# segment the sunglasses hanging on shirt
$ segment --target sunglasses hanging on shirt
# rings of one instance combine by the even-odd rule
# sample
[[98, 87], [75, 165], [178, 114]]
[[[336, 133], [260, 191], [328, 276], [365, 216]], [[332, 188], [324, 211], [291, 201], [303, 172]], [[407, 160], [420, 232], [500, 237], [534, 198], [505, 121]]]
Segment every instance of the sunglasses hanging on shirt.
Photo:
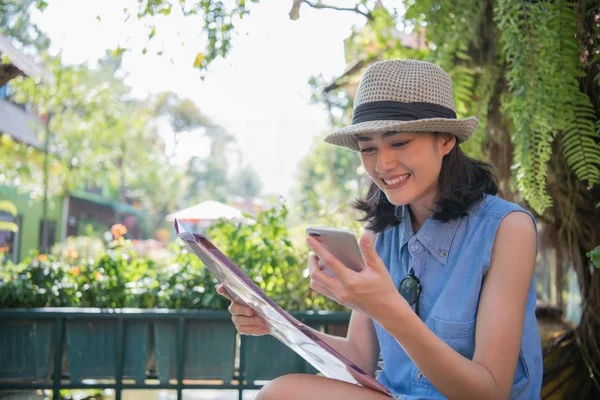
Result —
[[418, 316], [419, 314], [419, 304], [418, 302], [419, 296], [422, 290], [422, 286], [418, 278], [415, 276], [413, 268], [410, 268], [409, 272], [402, 280], [399, 285], [398, 290], [403, 297], [408, 303], [411, 307], [416, 304], [415, 310]]

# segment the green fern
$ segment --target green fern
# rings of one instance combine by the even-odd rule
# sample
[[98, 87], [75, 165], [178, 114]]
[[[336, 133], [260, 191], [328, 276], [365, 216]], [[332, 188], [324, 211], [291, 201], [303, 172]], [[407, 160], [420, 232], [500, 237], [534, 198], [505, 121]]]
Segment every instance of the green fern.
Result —
[[594, 110], [588, 97], [583, 93], [579, 92], [574, 94], [575, 100], [573, 105], [574, 115], [570, 118], [563, 135], [563, 154], [570, 168], [581, 181], [587, 182], [590, 187], [600, 182], [600, 146], [597, 141], [600, 137], [600, 121], [597, 121], [595, 128], [593, 123], [594, 115]]
[[457, 65], [448, 72], [451, 77], [453, 82], [454, 101], [458, 116], [464, 116], [469, 114], [470, 108], [474, 96], [475, 72], [469, 68], [461, 65]]
[[594, 127], [595, 115], [594, 109], [588, 96], [580, 91], [578, 79], [585, 76], [580, 60], [580, 56], [583, 52], [577, 39], [572, 33], [578, 31], [577, 22], [571, 5], [564, 1], [559, 1], [555, 4], [549, 4], [548, 9], [553, 13], [547, 25], [556, 36], [558, 47], [558, 57], [554, 57], [558, 72], [556, 92], [561, 95], [553, 97], [556, 101], [555, 126], [562, 135], [562, 152], [570, 168], [580, 181], [587, 183], [590, 188], [600, 181], [600, 145], [597, 140], [600, 136]]
[[500, 74], [499, 68], [494, 65], [486, 65], [479, 73], [474, 75], [475, 81], [473, 85], [474, 89], [474, 93], [469, 106], [469, 111], [467, 115], [473, 115], [479, 119], [479, 124], [477, 129], [469, 140], [461, 145], [462, 150], [466, 152], [469, 156], [490, 162], [489, 155], [486, 151], [488, 136], [488, 131], [487, 120], [490, 100], [494, 92], [494, 86], [498, 79]]
[[495, 8], [495, 19], [502, 34], [502, 51], [509, 67], [506, 76], [509, 83], [511, 98], [505, 109], [513, 120], [515, 127], [513, 138], [516, 146], [515, 164], [519, 186], [530, 205], [540, 213], [552, 203], [546, 192], [546, 166], [552, 154], [551, 146], [558, 134], [561, 138], [563, 154], [569, 166], [578, 179], [592, 186], [600, 182], [600, 146], [597, 140], [600, 136], [594, 129], [595, 112], [589, 98], [580, 90], [579, 79], [585, 76], [580, 60], [583, 51], [576, 35], [578, 28], [573, 5], [563, 0], [534, 3], [516, 0], [498, 2]]
[[543, 31], [546, 27], [539, 20], [546, 16], [546, 10], [539, 4], [531, 4], [514, 0], [498, 2], [494, 10], [496, 21], [501, 32], [502, 51], [508, 66], [506, 77], [511, 95], [509, 102], [504, 104], [505, 110], [513, 120], [515, 129], [512, 136], [515, 147], [514, 159], [518, 186], [528, 203], [539, 213], [553, 204], [546, 188], [546, 168], [552, 154], [551, 148], [554, 137], [550, 117], [554, 104], [552, 103], [553, 95], [552, 74], [547, 65], [543, 65], [551, 47]]
[[[511, 138], [515, 146], [513, 169], [518, 188], [530, 206], [540, 213], [553, 204], [547, 190], [547, 167], [552, 155], [553, 142], [560, 138], [564, 157], [574, 174], [591, 187], [600, 181], [600, 149], [597, 132], [594, 128], [595, 115], [591, 101], [579, 88], [579, 79], [585, 75], [580, 57], [584, 52], [577, 36], [578, 26], [573, 5], [565, 0], [544, 1], [502, 0], [494, 3], [494, 18], [501, 36], [502, 56], [508, 67], [505, 75], [510, 95], [502, 99], [502, 111], [514, 123]], [[477, 115], [482, 122], [477, 132], [484, 132], [487, 107], [493, 86], [482, 76], [486, 73], [467, 55], [467, 49], [479, 48], [478, 24], [485, 6], [482, 2], [469, 2], [458, 0], [425, 0], [417, 2], [408, 2], [405, 17], [408, 24], [423, 25], [434, 29], [427, 29], [427, 41], [435, 50], [430, 53], [429, 59], [448, 71], [454, 82], [455, 103], [459, 116]], [[593, 62], [600, 62], [600, 55], [596, 51], [591, 57]]]
[[[403, 24], [414, 29], [424, 25], [429, 51], [418, 54], [448, 71], [454, 82], [454, 98], [458, 116], [476, 115], [482, 121], [473, 139], [461, 147], [474, 154], [485, 148], [487, 127], [486, 120], [490, 99], [499, 77], [499, 71], [503, 70], [508, 90], [500, 96], [502, 114], [511, 121], [511, 140], [515, 147], [513, 154], [513, 172], [518, 189], [530, 206], [541, 214], [553, 203], [547, 189], [548, 164], [553, 155], [554, 141], [559, 139], [563, 156], [575, 176], [590, 187], [600, 183], [600, 126], [593, 103], [581, 89], [581, 83], [592, 63], [600, 63], [600, 50], [597, 35], [591, 34], [592, 43], [588, 43], [576, 16], [580, 10], [577, 5], [565, 0], [497, 0], [493, 2], [494, 30], [500, 34], [501, 60], [485, 60], [484, 55], [477, 52], [487, 48], [486, 35], [480, 33], [487, 14], [488, 2], [458, 0], [413, 0], [405, 2], [406, 10]], [[406, 57], [406, 50], [393, 47], [383, 57]], [[594, 83], [600, 82], [600, 73], [594, 72]], [[596, 24], [591, 30], [600, 34], [600, 25]]]

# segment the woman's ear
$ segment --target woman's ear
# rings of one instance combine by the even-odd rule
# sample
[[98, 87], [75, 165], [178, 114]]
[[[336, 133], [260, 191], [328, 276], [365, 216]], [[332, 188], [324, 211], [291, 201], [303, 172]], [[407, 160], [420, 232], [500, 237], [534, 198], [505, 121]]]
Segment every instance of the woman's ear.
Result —
[[453, 134], [447, 133], [441, 133], [438, 137], [438, 147], [442, 156], [448, 155], [457, 144], [457, 138]]

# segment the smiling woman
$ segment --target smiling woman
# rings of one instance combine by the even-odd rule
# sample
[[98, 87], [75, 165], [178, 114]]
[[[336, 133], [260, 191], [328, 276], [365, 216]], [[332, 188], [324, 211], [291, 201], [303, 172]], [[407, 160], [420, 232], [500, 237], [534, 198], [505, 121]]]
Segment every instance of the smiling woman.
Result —
[[[434, 209], [427, 208], [435, 201], [436, 205], [435, 215], [441, 222], [466, 216], [470, 207], [482, 200], [485, 194], [495, 195], [498, 191], [497, 183], [490, 166], [483, 162], [467, 157], [456, 143], [456, 137], [450, 134], [437, 132], [429, 133], [389, 132], [358, 137], [362, 162], [372, 180], [367, 196], [355, 204], [358, 209], [365, 212], [364, 221], [370, 221], [370, 226], [376, 233], [401, 223], [401, 217], [395, 214], [395, 204], [414, 204], [410, 212], [422, 214], [412, 223], [416, 233], [418, 228]], [[394, 197], [394, 201], [387, 201], [390, 196]]]
[[[312, 289], [353, 310], [347, 337], [341, 338], [318, 333], [329, 344], [364, 370], [374, 374], [379, 354], [383, 359], [383, 369], [377, 377], [397, 398], [410, 399], [452, 398], [469, 399], [539, 399], [542, 380], [541, 344], [535, 313], [536, 294], [533, 272], [537, 248], [536, 227], [533, 216], [518, 205], [496, 197], [498, 187], [490, 166], [465, 156], [457, 145], [470, 138], [479, 123], [475, 117], [456, 119], [450, 77], [440, 68], [430, 63], [413, 60], [391, 60], [375, 63], [366, 70], [357, 91], [352, 125], [332, 133], [325, 138], [326, 142], [360, 152], [362, 163], [372, 182], [368, 194], [355, 206], [365, 212], [366, 232], [361, 236], [360, 247], [366, 266], [359, 272], [349, 269], [310, 235], [306, 241], [315, 253], [308, 260]], [[330, 379], [305, 375], [290, 375], [276, 379], [264, 387], [256, 399], [321, 399], [336, 398], [377, 399], [380, 394]], [[257, 316], [238, 320], [238, 330], [255, 334], [269, 333], [255, 330]], [[235, 304], [230, 309], [235, 316], [248, 315], [243, 306]], [[320, 263], [332, 272], [333, 276], [321, 269]]]
[[431, 204], [435, 198], [437, 190], [436, 184], [441, 170], [442, 160], [454, 147], [456, 140], [455, 136], [447, 135], [441, 138], [445, 140], [438, 140], [439, 136], [435, 137], [431, 134], [390, 132], [382, 134], [374, 134], [367, 138], [363, 137], [358, 138], [363, 166], [375, 185], [385, 193], [392, 204], [415, 204], [420, 203], [425, 206]]

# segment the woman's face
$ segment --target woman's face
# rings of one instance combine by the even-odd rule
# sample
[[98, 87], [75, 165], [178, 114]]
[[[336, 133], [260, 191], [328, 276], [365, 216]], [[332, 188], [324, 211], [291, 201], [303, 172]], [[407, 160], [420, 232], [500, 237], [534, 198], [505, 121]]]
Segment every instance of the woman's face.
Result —
[[438, 178], [440, 173], [443, 157], [451, 151], [457, 141], [453, 135], [435, 135], [430, 133], [387, 132], [383, 133], [363, 135], [358, 138], [362, 163], [366, 171], [374, 182], [386, 195], [389, 202], [396, 206], [409, 204], [430, 207], [437, 198], [438, 190]]

